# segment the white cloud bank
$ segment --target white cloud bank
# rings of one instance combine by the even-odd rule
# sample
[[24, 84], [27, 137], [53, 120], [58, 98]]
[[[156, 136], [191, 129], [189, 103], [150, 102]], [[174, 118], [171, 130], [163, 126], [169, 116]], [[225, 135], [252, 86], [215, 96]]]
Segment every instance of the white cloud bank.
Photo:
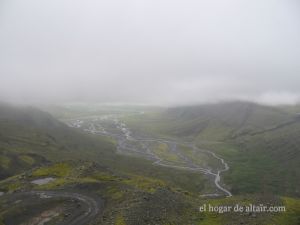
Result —
[[108, 1], [86, 0], [1, 0], [0, 5], [0, 100], [36, 101], [84, 101], [164, 104], [190, 104], [232, 99], [246, 99], [268, 104], [290, 104], [298, 102], [300, 85], [300, 3], [296, 0], [254, 0], [250, 1], [232, 0], [225, 1], [221, 0], [151, 0], [114, 0]]

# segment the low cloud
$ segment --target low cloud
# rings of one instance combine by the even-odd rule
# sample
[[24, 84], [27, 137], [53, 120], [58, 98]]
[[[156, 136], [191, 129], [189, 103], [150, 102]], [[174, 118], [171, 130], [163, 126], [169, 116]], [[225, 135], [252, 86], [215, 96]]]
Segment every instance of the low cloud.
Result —
[[279, 93], [273, 92], [269, 92], [271, 93], [265, 93], [260, 96], [256, 99], [259, 103], [271, 105], [290, 104], [292, 105], [300, 102], [300, 94], [284, 92], [277, 92]]
[[6, 101], [71, 102], [69, 101], [112, 102], [178, 105], [241, 99], [267, 104], [293, 104], [299, 102], [300, 78], [300, 5], [296, 0], [248, 1], [230, 0], [226, 1], [216, 0], [193, 1], [167, 0], [140, 1], [132, 0], [127, 1], [63, 0], [42, 1], [36, 0], [3, 0], [0, 4], [0, 99]]

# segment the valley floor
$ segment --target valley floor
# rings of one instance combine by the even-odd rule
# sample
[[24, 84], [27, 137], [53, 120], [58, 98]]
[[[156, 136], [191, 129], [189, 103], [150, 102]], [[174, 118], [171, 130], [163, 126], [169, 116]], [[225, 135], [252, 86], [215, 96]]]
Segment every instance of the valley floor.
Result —
[[119, 153], [142, 157], [153, 161], [154, 165], [171, 168], [185, 170], [197, 173], [201, 173], [211, 177], [215, 185], [215, 189], [210, 193], [199, 193], [202, 197], [209, 196], [220, 196], [224, 195], [228, 197], [232, 197], [232, 193], [221, 183], [221, 175], [230, 169], [225, 160], [211, 151], [198, 148], [195, 143], [180, 142], [171, 140], [152, 138], [154, 137], [143, 137], [140, 135], [133, 133], [127, 125], [119, 117], [110, 115], [104, 115], [100, 117], [94, 116], [68, 120], [67, 123], [72, 127], [81, 129], [92, 134], [103, 135], [110, 137], [116, 140], [117, 144], [117, 150]]

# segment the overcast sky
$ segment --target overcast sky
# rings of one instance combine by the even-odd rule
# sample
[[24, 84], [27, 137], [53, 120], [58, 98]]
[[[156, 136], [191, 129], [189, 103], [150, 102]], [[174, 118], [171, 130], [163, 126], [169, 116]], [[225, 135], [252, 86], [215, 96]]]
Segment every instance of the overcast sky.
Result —
[[8, 101], [36, 101], [63, 102], [86, 101], [124, 103], [170, 104], [189, 104], [232, 99], [244, 99], [271, 104], [294, 103], [300, 100], [300, 0], [79, 0], [0, 0], [0, 99]]

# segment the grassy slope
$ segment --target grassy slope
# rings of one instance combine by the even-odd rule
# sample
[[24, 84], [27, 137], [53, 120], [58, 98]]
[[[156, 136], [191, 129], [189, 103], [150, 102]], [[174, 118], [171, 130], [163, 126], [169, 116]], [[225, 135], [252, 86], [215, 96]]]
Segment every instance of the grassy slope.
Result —
[[[261, 180], [260, 182], [266, 187], [266, 191], [271, 191], [277, 193], [283, 193], [288, 195], [292, 195], [300, 196], [300, 142], [299, 138], [300, 134], [300, 120], [290, 125], [270, 131], [245, 137], [241, 137], [237, 138], [239, 149], [243, 149], [244, 158], [248, 155], [249, 165], [253, 165], [254, 168], [260, 169]], [[242, 153], [238, 155], [241, 157]]]
[[300, 196], [300, 192], [299, 188], [300, 184], [300, 145], [299, 141], [300, 131], [300, 123], [299, 116], [292, 109], [270, 107], [258, 105], [251, 103], [234, 102], [230, 103], [225, 103], [196, 106], [173, 108], [168, 109], [161, 113], [140, 115], [140, 117], [128, 118], [127, 121], [136, 131], [145, 130], [162, 137], [168, 137], [176, 139], [192, 140], [196, 141], [199, 146], [206, 147], [214, 150], [225, 157], [232, 169], [225, 176], [226, 182], [233, 187], [232, 191], [237, 194], [246, 193], [268, 192], [294, 196]]
[[[194, 206], [190, 196], [185, 193], [175, 189], [162, 180], [143, 176], [123, 174], [117, 174], [110, 170], [110, 169], [88, 161], [64, 161], [58, 163], [52, 164], [29, 171], [19, 176], [13, 177], [0, 182], [0, 189], [5, 191], [36, 190], [63, 190], [71, 192], [73, 191], [87, 194], [104, 199], [106, 203], [103, 215], [104, 220], [99, 215], [99, 220], [104, 224], [111, 224], [116, 223], [122, 219], [125, 224], [149, 224], [149, 220], [153, 224], [172, 224], [176, 223], [183, 224], [190, 224], [193, 220], [188, 216], [194, 212]], [[21, 214], [23, 209], [16, 206], [5, 209], [5, 203], [0, 201], [0, 218], [2, 217], [4, 221], [15, 221], [16, 215]], [[52, 182], [40, 186], [30, 183], [31, 180], [50, 176], [56, 179]], [[167, 214], [162, 212], [168, 212]]]
[[[108, 168], [97, 165], [88, 161], [80, 161], [80, 165], [75, 161], [65, 161], [38, 168], [25, 173], [21, 176], [16, 176], [0, 182], [0, 189], [7, 191], [26, 190], [55, 190], [60, 189], [91, 194], [95, 197], [100, 197], [105, 199], [106, 205], [104, 212], [104, 218], [100, 224], [166, 224], [203, 225], [219, 225], [226, 224], [230, 225], [241, 224], [260, 224], [297, 225], [300, 218], [300, 200], [288, 198], [279, 198], [268, 195], [253, 195], [235, 196], [231, 198], [211, 199], [200, 199], [190, 193], [175, 189], [167, 184], [164, 180], [142, 176], [122, 174], [116, 174]], [[224, 213], [220, 214], [207, 212], [199, 213], [197, 208], [204, 204], [208, 205], [221, 206], [247, 205], [251, 203], [257, 205], [261, 204], [280, 205], [285, 205], [287, 213], [257, 213], [253, 214], [245, 213]], [[0, 220], [2, 216], [3, 221], [14, 221], [17, 215], [22, 215], [22, 208], [16, 206], [11, 208], [6, 208], [5, 203], [0, 199]], [[57, 179], [41, 186], [35, 185], [28, 181], [49, 176]]]
[[138, 129], [143, 128], [155, 135], [167, 136], [179, 138], [185, 138], [209, 141], [221, 141], [243, 134], [247, 134], [253, 132], [261, 131], [274, 126], [278, 123], [284, 123], [291, 120], [291, 113], [275, 108], [257, 105], [252, 103], [233, 102], [231, 103], [210, 104], [206, 105], [183, 107], [172, 108], [162, 111], [152, 112], [144, 115], [136, 116], [127, 119], [127, 122], [130, 123], [133, 128]]

